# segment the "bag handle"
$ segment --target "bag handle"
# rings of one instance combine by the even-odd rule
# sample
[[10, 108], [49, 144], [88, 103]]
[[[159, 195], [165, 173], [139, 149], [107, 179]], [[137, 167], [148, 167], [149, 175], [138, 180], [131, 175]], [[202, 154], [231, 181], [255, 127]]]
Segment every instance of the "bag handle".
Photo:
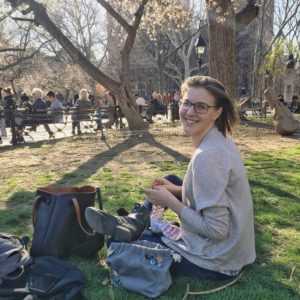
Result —
[[95, 232], [89, 233], [91, 232], [86, 231], [83, 226], [81, 220], [81, 214], [79, 204], [77, 199], [76, 198], [72, 198], [72, 200], [75, 210], [77, 218], [78, 224], [84, 233], [90, 236], [94, 236], [95, 234]]
[[44, 197], [40, 195], [39, 195], [37, 196], [36, 197], [33, 205], [32, 212], [32, 223], [35, 228], [36, 219], [36, 215], [38, 207], [38, 206]]
[[23, 265], [21, 265], [20, 267], [19, 265], [20, 273], [18, 275], [14, 276], [4, 276], [3, 279], [10, 280], [15, 280], [21, 277], [23, 274], [25, 270]]
[[234, 279], [228, 283], [219, 287], [209, 290], [197, 292], [194, 292], [190, 291], [190, 288], [188, 283], [187, 285], [187, 289], [185, 294], [182, 300], [187, 300], [188, 296], [191, 295], [204, 295], [212, 293], [217, 292], [226, 288], [232, 285], [238, 281], [242, 276], [243, 275], [243, 271], [241, 271], [239, 275]]
[[103, 210], [102, 198], [101, 195], [100, 188], [98, 187], [96, 187], [96, 191], [98, 204], [100, 209]]

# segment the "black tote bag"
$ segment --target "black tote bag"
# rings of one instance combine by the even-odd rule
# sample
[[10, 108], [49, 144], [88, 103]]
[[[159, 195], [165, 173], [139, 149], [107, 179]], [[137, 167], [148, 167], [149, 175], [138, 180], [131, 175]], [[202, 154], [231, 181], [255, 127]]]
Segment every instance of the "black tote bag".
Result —
[[90, 206], [94, 206], [96, 193], [99, 203], [99, 207], [102, 208], [101, 196], [99, 188], [95, 188], [91, 186], [84, 186], [80, 188], [74, 187], [65, 187], [61, 188], [51, 187], [45, 187], [37, 189], [37, 196], [33, 207], [33, 211], [32, 215], [34, 230], [33, 238], [30, 253], [32, 257], [41, 256], [54, 256], [59, 258], [66, 257], [70, 255], [77, 255], [83, 257], [89, 257], [93, 255], [103, 247], [104, 243], [104, 236], [94, 232], [88, 225], [84, 217], [85, 209]]

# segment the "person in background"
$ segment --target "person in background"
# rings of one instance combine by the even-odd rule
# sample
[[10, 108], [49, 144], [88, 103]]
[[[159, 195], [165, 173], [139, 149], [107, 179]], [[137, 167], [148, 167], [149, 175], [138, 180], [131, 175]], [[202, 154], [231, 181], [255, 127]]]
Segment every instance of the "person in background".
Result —
[[159, 111], [160, 108], [159, 95], [157, 92], [153, 92], [152, 94], [152, 98], [150, 102], [150, 113], [151, 117], [156, 115]]
[[148, 106], [146, 100], [137, 93], [135, 95], [136, 104], [138, 105], [140, 113], [141, 113], [142, 117], [146, 117], [147, 112], [148, 108]]
[[111, 91], [107, 91], [105, 94], [107, 99], [106, 106], [108, 109], [108, 117], [109, 121], [105, 124], [106, 128], [111, 128], [111, 127], [115, 122], [117, 127], [118, 125], [118, 120], [115, 108], [117, 104], [116, 98], [112, 92]]
[[[33, 114], [39, 114], [39, 116], [35, 119], [41, 119], [38, 121], [42, 123], [43, 119], [46, 119], [47, 117], [47, 106], [45, 102], [45, 101], [42, 100], [43, 95], [43, 91], [42, 90], [38, 88], [34, 88], [32, 91], [32, 99], [33, 103], [31, 108]], [[48, 123], [43, 123], [43, 126], [48, 133], [50, 138], [53, 137], [54, 137], [54, 133], [51, 130]], [[36, 125], [32, 127], [33, 130], [36, 129]]]
[[172, 121], [177, 120], [179, 120], [179, 105], [181, 94], [181, 93], [179, 90], [175, 92], [173, 97], [172, 104]]
[[[8, 88], [4, 88], [1, 90], [2, 102], [3, 109], [8, 111], [15, 110], [17, 107], [16, 103], [13, 97], [12, 91], [11, 89], [7, 87]], [[24, 142], [23, 133], [23, 127], [19, 126], [16, 126], [15, 129], [16, 134], [16, 138], [17, 142]], [[12, 127], [11, 120], [11, 119], [9, 116], [5, 118], [5, 127]], [[12, 140], [9, 142], [11, 143], [14, 141]]]
[[298, 109], [298, 97], [297, 95], [293, 95], [292, 98], [290, 107], [290, 111], [293, 113], [296, 113]]
[[90, 92], [88, 90], [89, 95], [89, 99], [92, 104], [93, 107], [95, 104], [95, 99], [94, 95]]
[[24, 108], [24, 106], [29, 100], [29, 98], [25, 92], [22, 92], [20, 99], [21, 99], [21, 104]]
[[89, 99], [89, 95], [87, 90], [85, 89], [81, 89], [79, 93], [79, 98], [74, 105], [76, 109], [76, 113], [73, 117], [72, 130], [72, 134], [75, 134], [75, 130], [77, 127], [77, 134], [80, 135], [81, 133], [80, 121], [89, 120], [90, 120], [90, 110], [92, 107], [92, 105]]
[[50, 108], [53, 115], [53, 123], [63, 123], [63, 116], [62, 111], [63, 107], [61, 102], [55, 97], [55, 93], [53, 91], [49, 91], [46, 96], [48, 101], [51, 103]]
[[60, 91], [58, 91], [57, 95], [56, 93], [56, 97], [62, 104], [64, 100], [64, 97]]

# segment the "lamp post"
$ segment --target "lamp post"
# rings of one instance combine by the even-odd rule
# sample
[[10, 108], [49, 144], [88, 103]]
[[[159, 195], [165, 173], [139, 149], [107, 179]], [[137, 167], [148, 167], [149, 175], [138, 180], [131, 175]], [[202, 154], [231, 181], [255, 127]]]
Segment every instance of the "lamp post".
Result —
[[201, 36], [201, 33], [195, 43], [195, 51], [197, 55], [198, 61], [199, 73], [201, 73], [201, 69], [203, 56], [205, 52], [206, 48], [206, 44], [204, 40]]

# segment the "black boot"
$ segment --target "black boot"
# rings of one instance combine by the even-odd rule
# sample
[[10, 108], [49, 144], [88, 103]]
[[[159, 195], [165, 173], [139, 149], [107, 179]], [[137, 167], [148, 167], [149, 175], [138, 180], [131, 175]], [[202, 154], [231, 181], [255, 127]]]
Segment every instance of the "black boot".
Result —
[[116, 241], [125, 242], [129, 242], [138, 239], [141, 235], [147, 226], [149, 221], [151, 211], [147, 208], [141, 205], [138, 210], [124, 217], [112, 215], [106, 212], [92, 207], [88, 207], [85, 212], [85, 216], [88, 224], [97, 232], [101, 234], [108, 235], [112, 236]]

